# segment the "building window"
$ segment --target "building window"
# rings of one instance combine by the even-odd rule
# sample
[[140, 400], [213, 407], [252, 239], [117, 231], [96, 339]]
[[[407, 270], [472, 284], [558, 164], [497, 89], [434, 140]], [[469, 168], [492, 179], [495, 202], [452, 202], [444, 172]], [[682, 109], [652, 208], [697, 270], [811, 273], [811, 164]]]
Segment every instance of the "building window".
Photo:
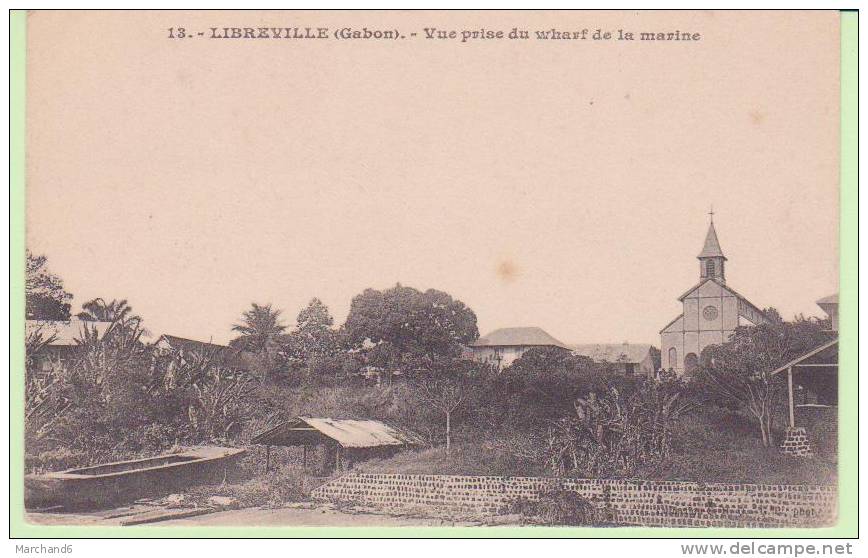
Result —
[[716, 319], [719, 315], [718, 309], [714, 306], [710, 305], [703, 308], [703, 317], [708, 321], [712, 321]]
[[686, 374], [691, 374], [695, 372], [698, 367], [698, 358], [696, 354], [691, 352], [685, 355], [684, 366]]
[[671, 347], [668, 352], [669, 368], [677, 368], [677, 351], [675, 347]]
[[715, 264], [714, 260], [710, 259], [706, 261], [706, 276], [709, 277], [714, 277], [715, 273]]

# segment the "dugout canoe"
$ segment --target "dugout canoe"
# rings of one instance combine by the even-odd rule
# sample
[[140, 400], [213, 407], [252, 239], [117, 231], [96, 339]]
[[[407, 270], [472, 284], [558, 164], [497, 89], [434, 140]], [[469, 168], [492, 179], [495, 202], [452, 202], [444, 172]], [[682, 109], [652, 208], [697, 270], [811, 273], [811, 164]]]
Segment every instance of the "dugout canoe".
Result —
[[160, 496], [175, 492], [182, 492], [191, 486], [223, 482], [229, 470], [245, 452], [244, 449], [213, 446], [201, 446], [175, 453], [146, 458], [101, 464], [55, 472], [25, 476], [25, 507], [30, 509], [58, 506], [68, 509], [84, 509], [109, 507], [131, 502], [141, 498]]

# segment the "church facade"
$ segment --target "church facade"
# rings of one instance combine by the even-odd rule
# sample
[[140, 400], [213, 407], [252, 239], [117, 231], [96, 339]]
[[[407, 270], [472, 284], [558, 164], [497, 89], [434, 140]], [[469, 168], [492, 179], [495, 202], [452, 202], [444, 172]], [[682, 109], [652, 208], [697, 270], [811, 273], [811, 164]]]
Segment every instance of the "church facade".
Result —
[[708, 346], [727, 342], [738, 325], [757, 325], [764, 322], [765, 318], [761, 310], [726, 284], [725, 271], [726, 258], [721, 249], [712, 218], [701, 253], [698, 257], [700, 265], [699, 282], [677, 299], [682, 303], [682, 313], [661, 330], [661, 369], [675, 371], [678, 375], [691, 374], [698, 365], [703, 351]]

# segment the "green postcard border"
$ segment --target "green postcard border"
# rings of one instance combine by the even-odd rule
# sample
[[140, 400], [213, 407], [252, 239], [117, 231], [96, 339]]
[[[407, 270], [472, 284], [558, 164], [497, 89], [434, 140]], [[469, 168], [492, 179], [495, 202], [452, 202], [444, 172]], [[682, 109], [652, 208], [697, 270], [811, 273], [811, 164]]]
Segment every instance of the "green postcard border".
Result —
[[[406, 527], [384, 528], [278, 527], [71, 527], [31, 525], [24, 521], [23, 484], [12, 479], [22, 479], [24, 470], [23, 426], [23, 375], [10, 372], [10, 538], [395, 538], [739, 538], [856, 538], [858, 534], [858, 388], [858, 356], [858, 11], [843, 11], [841, 15], [841, 89], [840, 278], [840, 383], [839, 415], [839, 522], [835, 527], [818, 529], [620, 528], [609, 529], [560, 527]], [[26, 11], [10, 10], [10, 371], [23, 370], [24, 344], [25, 157]]]

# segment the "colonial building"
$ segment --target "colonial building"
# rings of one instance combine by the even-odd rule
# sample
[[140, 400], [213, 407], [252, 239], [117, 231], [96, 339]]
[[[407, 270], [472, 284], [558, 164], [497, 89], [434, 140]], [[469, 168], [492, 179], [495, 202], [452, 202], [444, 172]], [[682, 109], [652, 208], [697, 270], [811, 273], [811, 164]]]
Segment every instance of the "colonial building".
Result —
[[699, 259], [700, 267], [699, 282], [678, 298], [683, 307], [683, 312], [661, 330], [661, 367], [665, 370], [673, 370], [679, 374], [690, 373], [697, 367], [702, 352], [707, 346], [727, 342], [738, 325], [757, 325], [764, 322], [765, 318], [761, 310], [726, 284], [725, 269], [726, 258], [721, 249], [712, 218]]
[[528, 350], [535, 347], [554, 347], [570, 352], [570, 348], [538, 327], [512, 327], [498, 329], [478, 339], [469, 346], [470, 357], [477, 362], [489, 363], [495, 365], [499, 371], [506, 367], [519, 358]]
[[45, 344], [40, 349], [38, 355], [31, 355], [37, 362], [40, 370], [46, 371], [50, 369], [53, 361], [66, 362], [74, 360], [79, 353], [80, 343], [88, 335], [102, 338], [112, 325], [112, 322], [98, 321], [86, 321], [75, 318], [65, 321], [25, 320], [25, 337], [29, 345], [31, 341]]
[[635, 374], [652, 377], [656, 370], [652, 348], [651, 344], [638, 344], [625, 342], [610, 344], [587, 344], [571, 345], [573, 354], [588, 357], [596, 362], [610, 364], [612, 368], [626, 375], [631, 375]]
[[838, 305], [838, 295], [836, 292], [835, 294], [822, 298], [815, 303], [827, 314], [830, 324], [830, 330], [836, 332], [838, 331], [838, 322], [839, 318]]
[[209, 356], [214, 358], [226, 367], [236, 370], [250, 370], [252, 366], [252, 355], [244, 351], [228, 346], [184, 338], [163, 333], [153, 345], [159, 354], [164, 356], [173, 353], [179, 353], [182, 357], [195, 353], [201, 356]]

